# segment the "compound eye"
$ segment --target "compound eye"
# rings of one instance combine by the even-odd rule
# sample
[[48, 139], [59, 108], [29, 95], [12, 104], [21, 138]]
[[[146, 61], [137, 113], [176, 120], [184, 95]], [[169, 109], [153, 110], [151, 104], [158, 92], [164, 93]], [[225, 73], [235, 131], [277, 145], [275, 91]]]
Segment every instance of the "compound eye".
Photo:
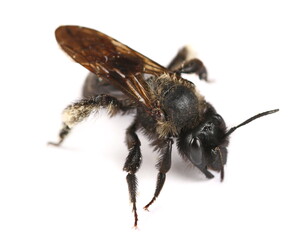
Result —
[[215, 115], [214, 116], [214, 120], [215, 118], [218, 122], [222, 122], [223, 120], [221, 116], [217, 114]]
[[192, 138], [192, 140], [190, 142], [190, 148], [191, 146], [190, 155], [191, 159], [193, 163], [197, 165], [201, 163], [202, 157], [202, 145], [200, 140], [198, 139], [200, 138], [194, 137], [196, 138]]

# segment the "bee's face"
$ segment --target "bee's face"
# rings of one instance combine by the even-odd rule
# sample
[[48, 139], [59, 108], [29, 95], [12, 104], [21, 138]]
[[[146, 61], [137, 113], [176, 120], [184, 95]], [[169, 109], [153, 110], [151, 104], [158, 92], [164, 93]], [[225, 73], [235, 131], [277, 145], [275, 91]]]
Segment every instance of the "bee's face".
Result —
[[226, 136], [226, 128], [225, 123], [222, 117], [213, 110], [205, 113], [204, 120], [198, 124], [195, 128], [188, 130], [181, 135], [178, 140], [178, 147], [182, 155], [189, 160], [198, 168], [205, 173], [208, 168], [219, 171], [223, 169], [223, 165], [227, 162], [227, 151], [228, 139]]

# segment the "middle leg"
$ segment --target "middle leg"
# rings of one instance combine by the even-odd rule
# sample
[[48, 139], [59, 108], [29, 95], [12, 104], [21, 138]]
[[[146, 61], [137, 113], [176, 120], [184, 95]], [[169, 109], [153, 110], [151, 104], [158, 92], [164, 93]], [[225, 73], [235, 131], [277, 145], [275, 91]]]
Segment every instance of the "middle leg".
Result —
[[190, 55], [189, 51], [187, 47], [183, 47], [177, 54], [167, 67], [170, 70], [175, 72], [179, 74], [184, 73], [194, 73], [198, 75], [201, 80], [209, 81], [207, 79], [207, 72], [206, 68], [201, 60], [194, 58], [189, 59], [189, 55]]
[[140, 167], [142, 159], [140, 148], [141, 143], [136, 133], [138, 127], [136, 121], [127, 129], [126, 134], [126, 142], [128, 147], [129, 153], [126, 159], [126, 161], [123, 168], [124, 171], [128, 172], [127, 176], [126, 177], [130, 198], [130, 200], [133, 206], [134, 218], [134, 225], [135, 229], [137, 227], [138, 217], [136, 204], [137, 184], [137, 178], [135, 174], [138, 170]]

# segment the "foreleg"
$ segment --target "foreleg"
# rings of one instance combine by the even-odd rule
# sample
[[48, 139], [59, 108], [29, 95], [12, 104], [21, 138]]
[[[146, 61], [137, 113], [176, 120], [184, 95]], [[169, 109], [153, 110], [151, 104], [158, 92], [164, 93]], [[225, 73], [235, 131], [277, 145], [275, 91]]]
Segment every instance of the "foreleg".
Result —
[[146, 210], [148, 210], [148, 208], [156, 199], [159, 195], [162, 189], [166, 179], [166, 174], [169, 170], [171, 166], [171, 156], [173, 140], [170, 138], [165, 141], [165, 144], [161, 151], [161, 155], [158, 163], [157, 166], [159, 170], [159, 174], [158, 172], [156, 187], [153, 198], [152, 199], [144, 208]]

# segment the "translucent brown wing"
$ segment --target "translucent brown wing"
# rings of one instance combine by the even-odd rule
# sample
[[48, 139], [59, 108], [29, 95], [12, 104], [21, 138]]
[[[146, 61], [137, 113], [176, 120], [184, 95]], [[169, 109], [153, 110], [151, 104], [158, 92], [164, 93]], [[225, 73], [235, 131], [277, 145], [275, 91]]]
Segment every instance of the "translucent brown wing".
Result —
[[150, 111], [154, 108], [151, 97], [150, 87], [145, 78], [145, 74], [159, 76], [170, 71], [153, 61], [116, 40], [104, 34], [92, 29], [76, 26], [61, 26], [55, 31], [56, 38], [62, 49], [76, 61], [95, 74], [99, 77], [106, 79], [112, 84], [133, 100], [142, 104]]

